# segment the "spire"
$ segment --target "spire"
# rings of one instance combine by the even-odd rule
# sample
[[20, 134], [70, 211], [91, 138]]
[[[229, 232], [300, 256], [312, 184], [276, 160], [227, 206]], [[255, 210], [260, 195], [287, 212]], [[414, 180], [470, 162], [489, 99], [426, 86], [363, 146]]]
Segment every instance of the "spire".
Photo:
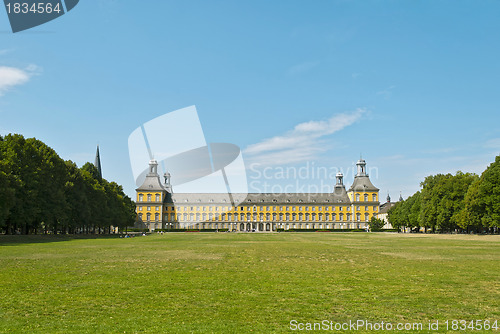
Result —
[[99, 180], [102, 180], [102, 174], [100, 158], [99, 147], [99, 145], [97, 145], [97, 148], [95, 160], [94, 164], [97, 169], [98, 173], [98, 176]]
[[391, 201], [390, 195], [388, 191], [387, 198], [387, 202], [390, 203]]
[[399, 200], [400, 202], [403, 201], [403, 198], [400, 190], [400, 195]]

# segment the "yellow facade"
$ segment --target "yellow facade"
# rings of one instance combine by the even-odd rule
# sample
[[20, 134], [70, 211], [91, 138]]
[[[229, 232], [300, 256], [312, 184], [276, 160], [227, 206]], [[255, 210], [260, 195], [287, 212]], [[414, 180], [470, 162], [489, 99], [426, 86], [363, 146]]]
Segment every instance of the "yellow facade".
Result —
[[241, 196], [234, 206], [230, 203], [220, 194], [172, 194], [161, 188], [149, 191], [145, 187], [137, 189], [137, 211], [139, 218], [150, 230], [159, 229], [226, 229], [232, 231], [271, 231], [295, 229], [364, 229], [370, 219], [378, 214], [379, 206], [379, 196], [378, 189], [373, 186], [364, 172], [364, 166], [362, 162], [350, 191], [346, 192], [342, 180], [342, 175], [338, 173], [336, 189], [333, 194], [279, 194], [275, 196], [271, 194], [233, 194], [234, 197]]

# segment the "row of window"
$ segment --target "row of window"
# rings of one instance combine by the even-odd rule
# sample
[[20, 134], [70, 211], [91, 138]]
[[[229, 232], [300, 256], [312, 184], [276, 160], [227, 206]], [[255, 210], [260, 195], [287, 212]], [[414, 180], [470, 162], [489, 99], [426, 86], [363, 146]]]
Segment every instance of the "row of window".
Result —
[[[370, 195], [366, 194], [365, 193], [363, 198], [365, 202], [368, 202], [369, 200], [369, 196]], [[377, 197], [376, 194], [372, 194], [372, 201], [375, 202], [377, 201]], [[360, 195], [361, 194], [356, 194], [355, 197], [357, 202], [359, 202], [361, 198]]]
[[[178, 211], [196, 211], [213, 211], [221, 211], [226, 212], [232, 209], [229, 207], [220, 207], [222, 208], [216, 207], [177, 207]], [[298, 207], [298, 211], [309, 211], [309, 207]], [[285, 207], [285, 211], [295, 211], [296, 207]], [[267, 210], [270, 211], [277, 211], [277, 207], [267, 207]], [[173, 207], [166, 206], [165, 209], [167, 211], [175, 211]], [[335, 207], [329, 207], [325, 207], [325, 211], [327, 211], [331, 208], [331, 211], [335, 211]], [[161, 206], [155, 206], [155, 211], [159, 211]], [[356, 205], [356, 211], [361, 211], [361, 207]], [[369, 206], [364, 206], [364, 211], [369, 211]], [[377, 210], [377, 206], [373, 206], [372, 209], [375, 213]], [[138, 211], [142, 211], [143, 207], [138, 205]], [[311, 211], [316, 211], [316, 206], [315, 207], [311, 207]], [[147, 211], [151, 211], [151, 206], [147, 206]], [[257, 207], [253, 207], [253, 211], [257, 211]], [[319, 211], [323, 211], [321, 207], [317, 207]], [[343, 211], [343, 207], [339, 207], [339, 211]], [[346, 211], [350, 211], [350, 207], [346, 207]], [[279, 207], [282, 212], [284, 207]], [[244, 207], [240, 207], [240, 210], [243, 210]], [[262, 207], [265, 209], [266, 207]]]
[[[155, 202], [160, 202], [161, 200], [161, 195], [159, 194], [155, 194]], [[147, 202], [151, 202], [152, 200], [152, 194], [147, 194], [146, 196], [146, 200]], [[144, 202], [144, 194], [139, 194], [139, 198], [138, 201], [140, 202]], [[365, 193], [363, 198], [365, 202], [369, 201], [369, 195]], [[375, 202], [376, 202], [377, 198], [377, 195], [376, 194], [372, 194], [372, 201]], [[356, 194], [356, 201], [359, 202], [361, 198], [360, 195], [361, 194]]]
[[[335, 228], [340, 229], [359, 228], [363, 226], [357, 223], [322, 223], [315, 224], [303, 223], [278, 223], [274, 224], [266, 223], [240, 223], [236, 224], [232, 223], [223, 223], [216, 222], [212, 223], [173, 223], [165, 227], [192, 229], [224, 229], [244, 231], [250, 231], [254, 229], [261, 231], [274, 231], [278, 228], [287, 230], [292, 229], [331, 229]], [[156, 228], [160, 228], [159, 224], [157, 224]]]
[[[161, 195], [159, 194], [155, 194], [155, 202], [160, 202], [161, 200]], [[138, 202], [144, 202], [144, 194], [139, 194]], [[147, 194], [146, 198], [148, 203], [152, 201], [152, 194]]]
[[[217, 220], [224, 221], [231, 221], [235, 222], [240, 221], [315, 221], [350, 221], [352, 215], [340, 213], [339, 215], [326, 213], [327, 214], [311, 214], [307, 213], [291, 214], [268, 214], [231, 214], [221, 215], [209, 213], [197, 214], [172, 214], [174, 213], [164, 215], [164, 220], [177, 221], [190, 221], [194, 222], [199, 221]], [[362, 215], [358, 212], [355, 216], [356, 221], [360, 221], [363, 217], [365, 222], [369, 220], [369, 213]], [[151, 221], [152, 217], [151, 213], [146, 213], [146, 221]], [[160, 217], [159, 213], [155, 213], [155, 221], [159, 221]], [[139, 218], [143, 221], [143, 214], [139, 212]]]

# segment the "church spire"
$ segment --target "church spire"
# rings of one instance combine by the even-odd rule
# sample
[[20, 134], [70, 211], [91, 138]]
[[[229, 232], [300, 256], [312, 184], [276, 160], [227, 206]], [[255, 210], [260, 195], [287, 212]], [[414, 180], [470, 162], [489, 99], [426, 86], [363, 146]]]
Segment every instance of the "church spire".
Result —
[[102, 174], [100, 158], [99, 147], [99, 145], [97, 145], [97, 148], [95, 160], [94, 164], [97, 169], [98, 173], [98, 176], [99, 180], [102, 180]]

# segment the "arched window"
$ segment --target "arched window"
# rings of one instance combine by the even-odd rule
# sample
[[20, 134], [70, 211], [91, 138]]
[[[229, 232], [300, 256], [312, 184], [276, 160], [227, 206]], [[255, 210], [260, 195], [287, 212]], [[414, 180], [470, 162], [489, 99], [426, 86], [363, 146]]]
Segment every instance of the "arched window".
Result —
[[139, 202], [142, 202], [144, 198], [142, 197], [144, 197], [143, 194], [139, 194]]
[[159, 213], [155, 213], [155, 220], [157, 223], [160, 219]]
[[151, 194], [148, 194], [147, 197], [147, 201], [150, 202], [152, 201], [152, 197]]
[[368, 194], [364, 194], [364, 201], [367, 202], [368, 200]]
[[358, 201], [359, 203], [360, 199], [360, 195], [358, 194], [356, 194], [356, 201]]
[[339, 216], [339, 221], [343, 221], [344, 219], [344, 217], [343, 213], [340, 213]]
[[364, 220], [367, 221], [369, 220], [369, 215], [370, 214], [366, 213], [365, 213], [364, 217], [365, 215]]
[[356, 215], [356, 221], [360, 222], [359, 221], [361, 220], [361, 216], [358, 212]]
[[143, 218], [143, 214], [141, 213], [139, 213], [139, 219], [141, 222]]
[[156, 202], [160, 202], [160, 194], [156, 194], [155, 196], [155, 200]]
[[373, 194], [372, 197], [372, 201], [374, 202], [378, 201], [377, 200], [376, 194]]
[[147, 213], [146, 218], [148, 222], [151, 220], [151, 214], [149, 213]]

